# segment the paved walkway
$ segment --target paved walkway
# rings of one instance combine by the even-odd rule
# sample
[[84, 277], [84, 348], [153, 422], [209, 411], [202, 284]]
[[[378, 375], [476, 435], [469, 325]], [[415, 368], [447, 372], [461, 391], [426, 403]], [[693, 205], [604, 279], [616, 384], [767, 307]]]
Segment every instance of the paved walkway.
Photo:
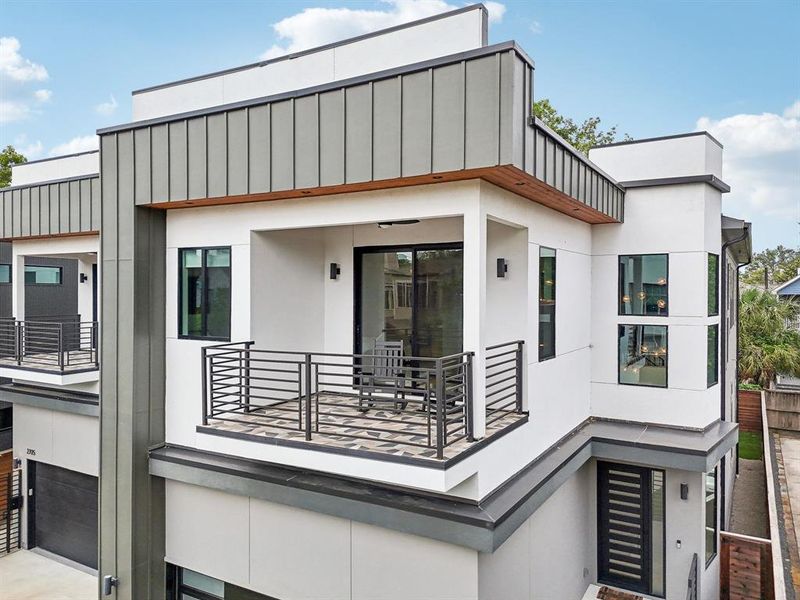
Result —
[[798, 550], [798, 527], [800, 527], [800, 433], [771, 430], [771, 435], [774, 446], [777, 464], [777, 470], [776, 474], [781, 495], [781, 500], [779, 504], [779, 523], [781, 530], [781, 541], [783, 549], [787, 587], [787, 598], [800, 598], [800, 554]]
[[95, 600], [97, 596], [96, 578], [93, 576], [35, 553], [24, 550], [20, 550], [0, 558], [0, 600]]
[[767, 506], [767, 498], [764, 463], [760, 460], [754, 460], [740, 459], [739, 474], [734, 483], [732, 511], [730, 526], [731, 532], [762, 538], [769, 538]]

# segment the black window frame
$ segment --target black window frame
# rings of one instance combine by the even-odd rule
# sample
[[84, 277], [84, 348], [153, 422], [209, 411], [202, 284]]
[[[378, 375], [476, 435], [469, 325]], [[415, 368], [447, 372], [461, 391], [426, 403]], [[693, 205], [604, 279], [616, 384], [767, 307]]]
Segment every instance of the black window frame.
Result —
[[[224, 600], [224, 595], [222, 597], [188, 585], [183, 582], [183, 572], [184, 568], [167, 562], [166, 577], [166, 596], [167, 600], [180, 600], [183, 596], [183, 594], [187, 594], [200, 600]], [[227, 586], [223, 580], [223, 589]]]
[[707, 569], [718, 555], [719, 547], [718, 549], [719, 527], [719, 478], [718, 465], [716, 465], [712, 471], [704, 473], [703, 486], [704, 512], [704, 544], [706, 541], [706, 535], [708, 530], [707, 511], [707, 479], [713, 472], [714, 484], [714, 508], [713, 512], [714, 518], [713, 529], [714, 533], [713, 540], [713, 551], [709, 554], [707, 546], [705, 549], [705, 568]]
[[[23, 271], [24, 284], [27, 286], [59, 286], [63, 285], [63, 267], [55, 265], [31, 265], [25, 264]], [[58, 283], [50, 283], [28, 282], [27, 277], [28, 269], [54, 269], [58, 271]]]
[[[669, 326], [662, 324], [638, 323], [620, 323], [617, 327], [617, 381], [618, 385], [624, 385], [636, 387], [642, 387], [660, 389], [669, 389]], [[642, 383], [623, 382], [621, 379], [621, 365], [619, 345], [619, 341], [621, 337], [621, 330], [625, 327], [659, 327], [665, 329], [665, 338], [667, 351], [665, 355], [665, 385], [658, 385]]]
[[[553, 359], [557, 356], [557, 332], [556, 315], [558, 294], [557, 293], [558, 286], [557, 282], [558, 272], [558, 249], [540, 245], [539, 248], [539, 260], [538, 265], [539, 269], [538, 302], [538, 310], [537, 314], [538, 320], [538, 361], [542, 362]], [[553, 252], [553, 289], [552, 312], [552, 333], [553, 341], [551, 354], [545, 354], [543, 351], [541, 329], [541, 319], [543, 303], [542, 296], [542, 250], [549, 250]]]
[[[202, 247], [191, 247], [179, 248], [177, 253], [178, 269], [178, 279], [177, 308], [178, 312], [177, 327], [177, 334], [179, 339], [230, 342], [232, 303], [229, 299], [229, 308], [227, 317], [228, 325], [228, 336], [191, 335], [182, 333], [184, 316], [182, 312], [183, 296], [182, 276], [183, 262], [183, 253], [201, 251], [201, 267], [204, 284], [203, 289], [204, 296], [203, 301], [205, 309], [207, 304], [208, 284], [207, 262], [206, 257], [209, 250], [227, 250], [229, 254], [229, 266], [231, 277], [230, 295], [232, 300], [233, 285], [232, 278], [232, 271], [233, 259], [231, 246], [204, 246]], [[207, 309], [202, 312], [202, 331], [207, 332]]]
[[8, 281], [1, 281], [0, 279], [0, 285], [11, 285], [13, 282], [13, 272], [12, 265], [7, 263], [0, 263], [0, 267], [8, 267]]
[[[708, 252], [707, 255], [707, 275], [708, 295], [707, 299], [708, 305], [707, 316], [719, 316], [720, 292], [720, 261], [719, 256], [720, 255]], [[713, 313], [710, 305], [712, 298], [711, 291], [712, 291], [710, 279], [710, 269], [712, 256], [714, 258], [716, 275], [713, 288], [713, 300], [714, 304]]]
[[[712, 324], [707, 326], [707, 366], [706, 370], [707, 378], [707, 389], [719, 383], [719, 363], [720, 359], [719, 350], [719, 324]], [[710, 337], [712, 330], [714, 333], [714, 338], [713, 359], [714, 365], [713, 376], [713, 380], [709, 377], [711, 373], [711, 363], [712, 355], [708, 353], [710, 346]]]
[[[636, 253], [632, 254], [621, 254], [617, 256], [618, 276], [616, 296], [616, 300], [618, 312], [618, 316], [625, 317], [653, 317], [660, 318], [669, 316], [670, 303], [669, 296], [669, 288], [670, 276], [669, 269], [670, 257], [669, 253]], [[621, 262], [622, 258], [639, 257], [644, 257], [647, 256], [662, 256], [666, 258], [666, 270], [665, 274], [666, 280], [666, 307], [663, 314], [631, 313], [623, 313], [621, 307], [622, 303], [620, 294], [623, 280], [623, 271]]]

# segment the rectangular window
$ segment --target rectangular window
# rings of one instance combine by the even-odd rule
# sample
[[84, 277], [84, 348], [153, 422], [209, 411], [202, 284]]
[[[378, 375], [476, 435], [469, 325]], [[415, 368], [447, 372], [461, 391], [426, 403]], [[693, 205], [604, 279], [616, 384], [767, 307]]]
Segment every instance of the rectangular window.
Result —
[[0, 284], [11, 284], [11, 265], [7, 264], [0, 264]]
[[718, 314], [719, 306], [719, 259], [718, 255], [709, 253], [707, 266], [708, 276], [707, 282], [708, 286], [708, 316], [713, 316]]
[[618, 383], [623, 384], [662, 387], [667, 387], [667, 358], [668, 350], [666, 326], [635, 325], [619, 325], [618, 331], [619, 345], [619, 362]]
[[718, 531], [717, 510], [717, 468], [715, 467], [713, 471], [705, 474], [705, 552], [706, 566], [708, 566], [717, 553], [717, 535]]
[[619, 315], [628, 315], [668, 316], [668, 254], [654, 254], [652, 255], [625, 255], [619, 256], [619, 288], [618, 293]]
[[197, 248], [179, 250], [179, 336], [185, 338], [228, 340], [230, 336], [231, 289], [231, 265], [230, 248]]
[[707, 386], [710, 387], [718, 383], [718, 333], [719, 329], [718, 325], [709, 325], [707, 332]]
[[62, 282], [62, 267], [25, 265], [25, 281], [26, 285], [60, 285]]
[[550, 248], [540, 247], [539, 267], [540, 271], [539, 278], [539, 361], [555, 356], [556, 283], [556, 251]]
[[[168, 600], [223, 600], [226, 596], [226, 589], [229, 585], [222, 581], [198, 572], [168, 564], [167, 569], [167, 591], [166, 596]], [[261, 597], [254, 593], [253, 598]]]

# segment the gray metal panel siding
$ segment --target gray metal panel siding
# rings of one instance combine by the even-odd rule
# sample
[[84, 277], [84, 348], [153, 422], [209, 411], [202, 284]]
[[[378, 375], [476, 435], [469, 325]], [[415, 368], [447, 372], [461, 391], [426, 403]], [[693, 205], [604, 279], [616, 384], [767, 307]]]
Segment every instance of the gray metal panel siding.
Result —
[[150, 203], [152, 194], [151, 181], [151, 134], [150, 129], [140, 129], [134, 131], [134, 165], [135, 179], [134, 183], [135, 191], [135, 200], [137, 205], [141, 205]]
[[29, 187], [25, 189], [21, 190], [21, 205], [20, 207], [21, 217], [20, 236], [30, 236], [30, 206], [31, 200], [30, 193], [31, 191]]
[[207, 197], [213, 197], [227, 196], [227, 160], [228, 149], [227, 126], [227, 114], [208, 115], [206, 126], [207, 159], [206, 163], [207, 179]]
[[401, 169], [401, 77], [397, 77], [375, 82], [373, 86], [373, 137], [372, 141], [373, 157], [373, 178], [377, 180], [395, 178], [400, 177]]
[[271, 152], [271, 168], [272, 190], [288, 190], [294, 188], [294, 100], [288, 100], [272, 104], [271, 133], [272, 137]]
[[500, 113], [499, 109], [500, 65], [499, 54], [470, 61], [466, 65], [466, 100], [465, 137], [466, 141], [465, 164], [466, 168], [482, 167], [499, 164], [499, 125]]
[[186, 121], [180, 121], [169, 125], [169, 160], [168, 164], [169, 170], [168, 176], [169, 180], [169, 200], [182, 200], [187, 199], [188, 189], [188, 155], [187, 126]]
[[433, 140], [432, 159], [433, 171], [447, 171], [464, 169], [464, 121], [465, 115], [464, 62], [436, 69], [433, 73]]
[[[58, 285], [25, 285], [25, 319], [40, 317], [71, 316], [78, 314], [78, 285], [92, 285], [88, 283], [78, 284], [78, 261], [73, 259], [61, 259], [45, 257], [25, 257], [25, 266], [53, 266], [62, 268], [62, 283]], [[81, 315], [81, 320], [88, 321], [92, 319], [92, 314], [87, 315]]]
[[91, 185], [90, 189], [91, 193], [91, 231], [99, 231], [101, 223], [101, 200], [100, 181], [99, 177], [91, 179]]
[[68, 230], [69, 232], [80, 231], [80, 185], [79, 181], [71, 181], [69, 184], [69, 221]]
[[270, 188], [270, 106], [266, 105], [249, 108], [248, 131], [248, 166], [249, 188], [250, 193], [268, 192]]
[[432, 75], [431, 70], [405, 75], [402, 82], [402, 138], [401, 175], [405, 177], [431, 173], [432, 135]]
[[248, 126], [247, 122], [248, 116], [246, 110], [239, 110], [228, 113], [227, 118], [227, 195], [240, 195], [248, 193]]
[[319, 148], [318, 95], [300, 98], [295, 101], [294, 156], [294, 169], [295, 175], [294, 188], [311, 188], [319, 185]]
[[365, 84], [346, 89], [345, 106], [345, 155], [346, 183], [364, 182], [372, 180], [372, 157], [373, 153], [372, 122], [373, 111], [372, 100], [372, 84]]
[[344, 117], [344, 90], [336, 90], [331, 92], [327, 92], [319, 95], [319, 102], [320, 120], [319, 124], [320, 148], [320, 185], [326, 186], [331, 185], [336, 185], [344, 183], [345, 156], [344, 143], [345, 122]]
[[207, 164], [206, 117], [195, 118], [187, 121], [188, 149], [188, 197], [192, 199], [206, 197], [207, 193]]
[[80, 216], [79, 227], [80, 231], [91, 231], [91, 180], [80, 180], [79, 211]]
[[[151, 131], [151, 174], [152, 196], [154, 202], [161, 202], [169, 200], [169, 145], [168, 124], [153, 127]], [[120, 153], [118, 160], [123, 161], [123, 154]], [[122, 161], [119, 166], [122, 167]]]
[[37, 187], [32, 188], [31, 192], [30, 235], [33, 236], [38, 236], [40, 233], [40, 204], [43, 188], [37, 186]]

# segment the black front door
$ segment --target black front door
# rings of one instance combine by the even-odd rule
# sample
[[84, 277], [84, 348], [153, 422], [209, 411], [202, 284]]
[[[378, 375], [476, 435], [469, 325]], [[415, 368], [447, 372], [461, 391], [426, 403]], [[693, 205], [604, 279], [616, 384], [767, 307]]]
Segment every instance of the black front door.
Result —
[[598, 462], [598, 578], [600, 582], [643, 593], [663, 595], [663, 534], [664, 528], [663, 493], [663, 472], [636, 466]]
[[420, 245], [397, 247], [356, 248], [355, 254], [356, 276], [355, 353], [370, 354], [378, 341], [403, 342], [404, 356], [439, 357], [462, 352], [463, 335], [463, 250], [460, 244]]

